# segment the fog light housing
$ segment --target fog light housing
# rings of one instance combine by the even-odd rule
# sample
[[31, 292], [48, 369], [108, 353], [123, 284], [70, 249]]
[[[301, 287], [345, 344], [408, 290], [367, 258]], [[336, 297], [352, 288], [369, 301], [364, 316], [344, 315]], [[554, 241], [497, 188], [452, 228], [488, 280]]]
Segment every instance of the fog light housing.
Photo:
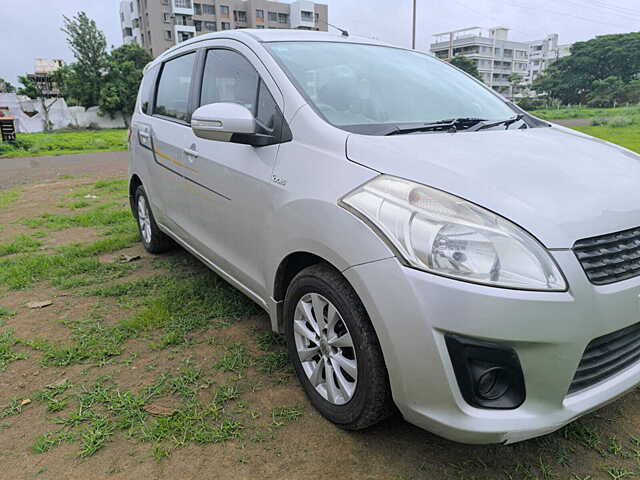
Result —
[[522, 369], [517, 354], [513, 348], [496, 343], [477, 340], [452, 334], [446, 334], [445, 339], [458, 384], [463, 397], [469, 404], [475, 407], [491, 409], [514, 409], [518, 407], [524, 402], [526, 394]]

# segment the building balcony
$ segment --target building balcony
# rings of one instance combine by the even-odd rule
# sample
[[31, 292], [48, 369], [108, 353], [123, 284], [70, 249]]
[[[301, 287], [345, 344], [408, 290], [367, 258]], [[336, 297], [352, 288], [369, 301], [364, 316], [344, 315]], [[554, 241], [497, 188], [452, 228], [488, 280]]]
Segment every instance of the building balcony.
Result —
[[179, 43], [195, 36], [196, 32], [196, 27], [193, 25], [174, 25], [174, 38], [176, 41], [176, 43]]
[[172, 13], [176, 14], [185, 15], [193, 15], [195, 13], [192, 0], [171, 0]]

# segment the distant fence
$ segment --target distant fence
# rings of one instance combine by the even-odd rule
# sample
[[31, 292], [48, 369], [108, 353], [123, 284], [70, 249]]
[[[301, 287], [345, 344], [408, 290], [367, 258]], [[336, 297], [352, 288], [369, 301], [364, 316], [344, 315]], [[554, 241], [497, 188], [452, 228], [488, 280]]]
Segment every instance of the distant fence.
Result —
[[[49, 112], [49, 117], [53, 130], [72, 128], [125, 128], [125, 123], [120, 113], [112, 118], [109, 114], [99, 115], [99, 107], [69, 107], [63, 98], [57, 99], [46, 99], [47, 105], [51, 105]], [[13, 93], [0, 93], [0, 107], [8, 107], [9, 113], [15, 120], [17, 133], [31, 133], [43, 131], [45, 122], [41, 104], [39, 100], [32, 100], [25, 96], [17, 95]]]

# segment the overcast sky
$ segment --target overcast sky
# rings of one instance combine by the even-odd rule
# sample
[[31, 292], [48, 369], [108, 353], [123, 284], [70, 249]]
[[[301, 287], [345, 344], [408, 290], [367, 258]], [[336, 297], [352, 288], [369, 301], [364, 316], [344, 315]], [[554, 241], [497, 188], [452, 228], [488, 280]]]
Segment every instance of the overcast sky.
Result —
[[[533, 40], [542, 38], [549, 33], [559, 33], [561, 44], [589, 39], [597, 35], [634, 31], [640, 31], [640, 0], [417, 0], [418, 29], [417, 48], [427, 51], [434, 33], [472, 26], [490, 27], [499, 25], [511, 27], [510, 38], [517, 40]], [[119, 46], [122, 42], [118, 12], [119, 0], [0, 0], [0, 77], [17, 84], [17, 75], [33, 71], [34, 58], [61, 58], [67, 61], [74, 60], [66, 44], [65, 36], [60, 30], [63, 15], [71, 16], [83, 9], [106, 34], [109, 46]], [[345, 28], [353, 34], [376, 38], [404, 46], [411, 46], [411, 0], [324, 0], [329, 6], [329, 22]]]

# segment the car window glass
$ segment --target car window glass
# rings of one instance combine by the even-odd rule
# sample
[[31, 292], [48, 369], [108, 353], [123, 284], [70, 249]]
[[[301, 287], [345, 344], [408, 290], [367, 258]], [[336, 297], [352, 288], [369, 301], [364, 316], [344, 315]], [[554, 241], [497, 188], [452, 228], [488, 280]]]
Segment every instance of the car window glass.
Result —
[[164, 64], [159, 82], [154, 113], [171, 117], [184, 121], [188, 120], [188, 109], [189, 93], [195, 55], [194, 52], [169, 61]]
[[265, 129], [269, 131], [273, 131], [275, 127], [275, 124], [278, 112], [276, 103], [263, 81], [261, 81], [258, 99], [258, 109], [256, 119], [258, 124]]
[[490, 120], [500, 120], [512, 117], [515, 113], [505, 102], [480, 83], [442, 61], [420, 53], [397, 48], [336, 42], [276, 42], [266, 45], [297, 87], [329, 122], [336, 126], [369, 125], [390, 125], [437, 122], [447, 119], [472, 117]]
[[249, 61], [237, 53], [229, 50], [210, 50], [207, 54], [203, 79], [200, 105], [222, 102], [238, 103], [246, 107], [255, 115], [259, 76]]
[[142, 83], [141, 98], [141, 108], [143, 113], [150, 114], [151, 110], [154, 89], [154, 85], [157, 73], [159, 66], [154, 66], [153, 68], [149, 69], [145, 75]]

